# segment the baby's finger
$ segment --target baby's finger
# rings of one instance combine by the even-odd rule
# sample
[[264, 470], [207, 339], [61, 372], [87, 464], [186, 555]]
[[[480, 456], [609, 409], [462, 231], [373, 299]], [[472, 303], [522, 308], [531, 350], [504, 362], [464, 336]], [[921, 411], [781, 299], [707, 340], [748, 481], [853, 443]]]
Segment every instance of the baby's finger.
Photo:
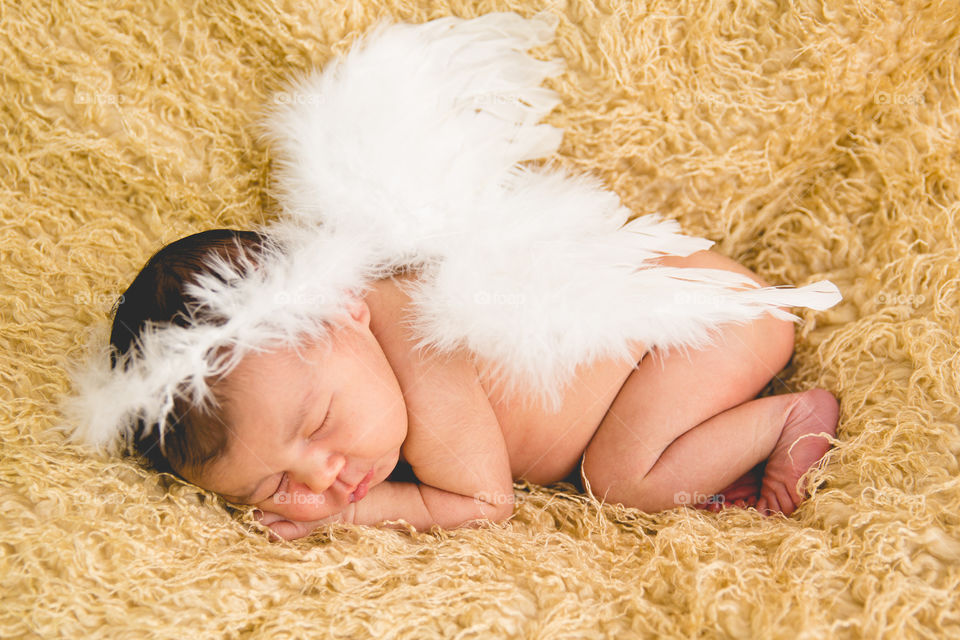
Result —
[[281, 520], [287, 519], [277, 513], [255, 509], [253, 513], [254, 519], [265, 525], [270, 525]]
[[286, 540], [291, 540], [308, 536], [320, 522], [305, 522], [286, 520], [281, 520], [270, 525], [271, 530]]
[[262, 511], [258, 509], [254, 511], [254, 519], [268, 527], [269, 538], [272, 543], [282, 539], [289, 540], [299, 537], [303, 535], [296, 523], [288, 520], [279, 514], [267, 511]]
[[280, 520], [270, 524], [269, 527], [271, 533], [285, 540], [292, 540], [301, 537], [300, 528], [296, 525], [298, 524], [288, 520]]
[[755, 508], [760, 514], [765, 516], [768, 515], [767, 500], [764, 496], [758, 499]]

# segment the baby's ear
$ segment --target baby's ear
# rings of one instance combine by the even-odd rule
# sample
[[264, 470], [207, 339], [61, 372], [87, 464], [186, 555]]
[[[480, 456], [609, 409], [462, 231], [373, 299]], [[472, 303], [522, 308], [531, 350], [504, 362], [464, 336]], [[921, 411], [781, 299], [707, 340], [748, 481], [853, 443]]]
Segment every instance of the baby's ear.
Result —
[[369, 328], [370, 318], [370, 309], [366, 302], [361, 298], [354, 296], [350, 296], [347, 305], [348, 310], [351, 318]]

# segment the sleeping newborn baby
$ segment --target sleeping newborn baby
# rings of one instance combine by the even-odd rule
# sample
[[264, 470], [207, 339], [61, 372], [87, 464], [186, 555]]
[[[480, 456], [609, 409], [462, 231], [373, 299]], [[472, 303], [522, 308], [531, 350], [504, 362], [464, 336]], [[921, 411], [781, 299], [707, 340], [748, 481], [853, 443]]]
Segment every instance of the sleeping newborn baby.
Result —
[[418, 529], [503, 520], [513, 512], [513, 481], [573, 481], [602, 499], [653, 512], [685, 505], [716, 510], [729, 505], [790, 514], [809, 491], [803, 474], [823, 457], [835, 433], [839, 406], [823, 389], [756, 399], [757, 395], [792, 357], [794, 306], [826, 310], [842, 298], [828, 280], [795, 288], [771, 287], [739, 264], [709, 250], [712, 241], [683, 235], [679, 223], [654, 213], [636, 215], [594, 175], [571, 172], [554, 162], [564, 132], [543, 120], [561, 100], [542, 82], [563, 72], [563, 60], [537, 58], [527, 52], [552, 41], [557, 17], [493, 13], [468, 20], [449, 17], [418, 24], [379, 24], [321, 69], [295, 74], [266, 110], [261, 128], [273, 152], [270, 188], [278, 203], [278, 219], [259, 231], [212, 230], [175, 241], [153, 256], [124, 294], [114, 317], [109, 358], [100, 352], [76, 381], [70, 424], [78, 439], [102, 449], [124, 442], [156, 465], [239, 504], [253, 505], [273, 534], [296, 538], [327, 522], [378, 524], [402, 520]]
[[[507, 519], [513, 511], [513, 479], [542, 484], [579, 479], [599, 498], [652, 512], [684, 505], [717, 510], [731, 504], [768, 513], [791, 513], [808, 492], [800, 477], [828, 451], [837, 423], [839, 406], [830, 392], [820, 389], [756, 399], [756, 395], [787, 363], [793, 351], [793, 323], [767, 314], [750, 323], [723, 325], [717, 345], [683, 354], [634, 345], [634, 363], [600, 359], [578, 368], [574, 381], [564, 389], [559, 410], [543, 409], [522, 387], [505, 390], [479, 374], [492, 364], [465, 350], [451, 355], [417, 348], [408, 328], [411, 301], [405, 287], [418, 277], [412, 269], [376, 281], [364, 294], [355, 297], [322, 341], [305, 334], [297, 347], [266, 348], [248, 353], [232, 371], [210, 384], [218, 406], [206, 411], [179, 397], [161, 447], [157, 431], [139, 427], [133, 445], [159, 469], [172, 472], [235, 503], [255, 506], [260, 520], [278, 537], [293, 539], [331, 522], [389, 526], [400, 519], [420, 530], [436, 525], [451, 528]], [[199, 233], [167, 245], [148, 262], [124, 294], [114, 316], [111, 343], [118, 355], [130, 352], [148, 323], [180, 323], [191, 299], [186, 286], [212, 254], [232, 262], [242, 255], [255, 261], [262, 237], [255, 232], [220, 229]], [[665, 266], [717, 269], [745, 275], [762, 286], [769, 285], [737, 263], [710, 250], [658, 259]]]

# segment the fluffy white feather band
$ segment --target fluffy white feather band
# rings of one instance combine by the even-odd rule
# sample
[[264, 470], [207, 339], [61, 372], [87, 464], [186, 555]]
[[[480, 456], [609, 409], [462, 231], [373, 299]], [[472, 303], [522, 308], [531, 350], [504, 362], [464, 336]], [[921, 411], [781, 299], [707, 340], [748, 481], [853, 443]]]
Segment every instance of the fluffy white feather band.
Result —
[[419, 269], [420, 280], [409, 290], [415, 309], [414, 329], [420, 344], [444, 351], [466, 348], [497, 367], [480, 373], [506, 391], [522, 383], [556, 408], [578, 365], [604, 356], [631, 360], [630, 342], [639, 341], [651, 347], [705, 348], [719, 324], [752, 320], [765, 313], [797, 321], [777, 306], [833, 307], [842, 297], [828, 280], [799, 288], [758, 288], [752, 280], [723, 270], [661, 268], [645, 261], [665, 255], [685, 256], [713, 245], [711, 241], [682, 235], [679, 225], [654, 214], [636, 218], [596, 179], [523, 163], [552, 155], [558, 147], [563, 132], [539, 121], [560, 101], [541, 81], [562, 71], [562, 62], [537, 60], [525, 52], [552, 39], [555, 23], [548, 15], [526, 20], [512, 13], [495, 13], [471, 20], [445, 18], [418, 25], [379, 24], [343, 58], [295, 79], [277, 95], [262, 124], [275, 153], [275, 189], [282, 210], [278, 221], [259, 230], [270, 238], [265, 253], [246, 275], [223, 261], [209, 261], [210, 273], [187, 289], [200, 301], [197, 308], [223, 319], [222, 325], [207, 324], [197, 315], [188, 327], [148, 326], [139, 349], [111, 369], [106, 344], [74, 376], [74, 393], [65, 408], [75, 439], [105, 449], [129, 439], [138, 417], [148, 425], [162, 424], [178, 395], [201, 405], [213, 401], [206, 381], [229, 372], [249, 351], [297, 343], [305, 331], [323, 338], [336, 317], [346, 312], [348, 299], [404, 266]]

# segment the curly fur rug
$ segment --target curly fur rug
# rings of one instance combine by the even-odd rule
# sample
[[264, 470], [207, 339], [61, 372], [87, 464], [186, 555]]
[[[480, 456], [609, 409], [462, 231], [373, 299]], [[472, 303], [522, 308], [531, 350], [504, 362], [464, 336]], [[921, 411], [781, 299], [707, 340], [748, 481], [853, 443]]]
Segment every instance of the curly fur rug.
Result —
[[[18, 637], [626, 637], [957, 637], [960, 633], [960, 128], [960, 9], [954, 1], [746, 1], [338, 2], [141, 3], [24, 0], [0, 6], [1, 147], [0, 431], [0, 637]], [[840, 287], [845, 301], [827, 312], [802, 311], [795, 358], [767, 393], [827, 387], [841, 399], [840, 441], [813, 478], [822, 485], [793, 516], [764, 518], [754, 511], [731, 509], [717, 515], [685, 508], [654, 515], [598, 502], [564, 487], [516, 486], [520, 504], [511, 522], [486, 529], [422, 533], [340, 526], [291, 543], [273, 543], [215, 496], [122, 460], [88, 457], [56, 430], [58, 398], [69, 390], [68, 368], [105, 326], [114, 301], [149, 255], [174, 238], [215, 226], [247, 227], [273, 215], [275, 204], [267, 195], [270, 157], [250, 128], [265, 101], [293, 71], [324, 64], [380, 17], [413, 22], [506, 9], [530, 15], [541, 8], [560, 16], [557, 39], [541, 53], [566, 59], [568, 72], [548, 82], [564, 99], [548, 120], [566, 131], [559, 161], [599, 176], [637, 213], [662, 212], [775, 284], [829, 279]]]

